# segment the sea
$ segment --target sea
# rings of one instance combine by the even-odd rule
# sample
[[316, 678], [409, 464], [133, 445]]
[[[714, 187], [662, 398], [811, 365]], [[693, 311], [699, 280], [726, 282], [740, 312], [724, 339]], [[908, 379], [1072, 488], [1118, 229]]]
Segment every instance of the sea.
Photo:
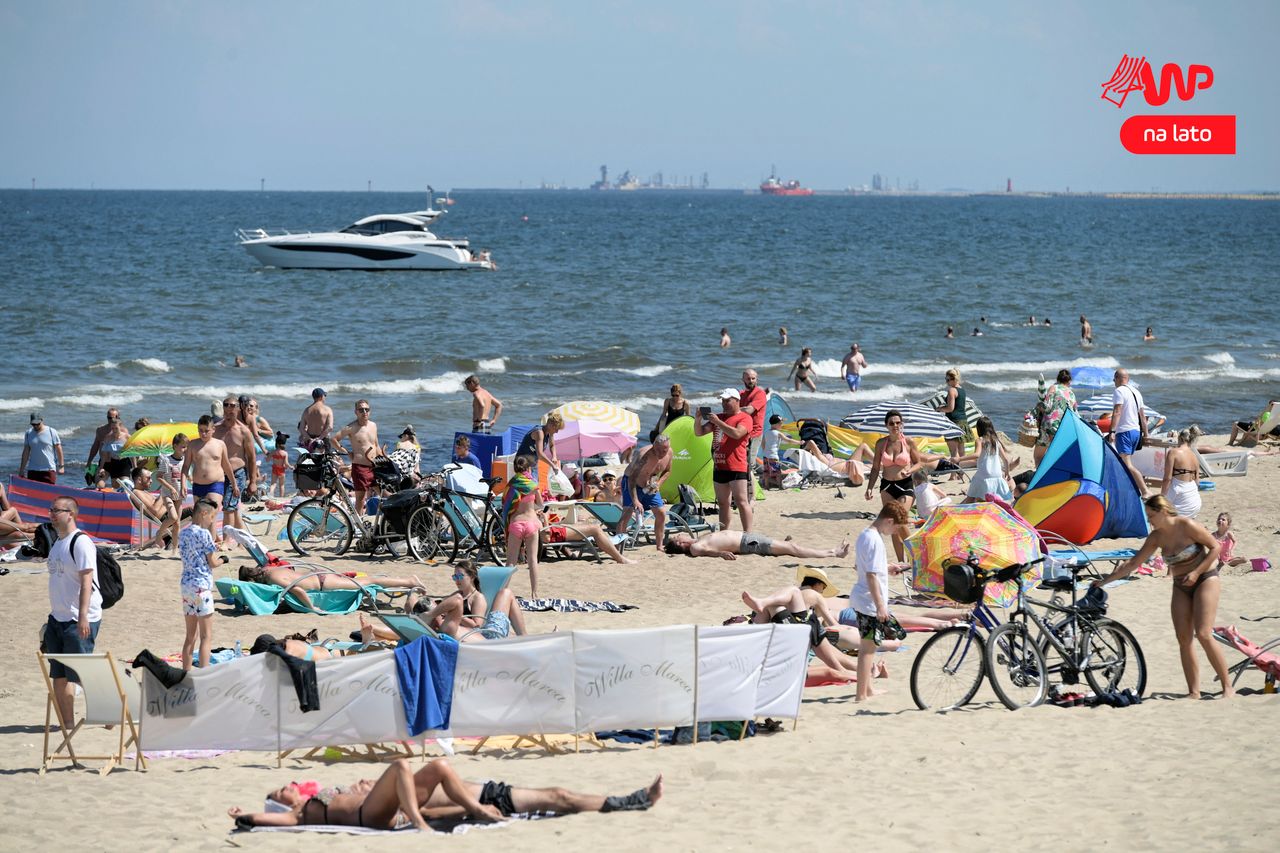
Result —
[[[442, 464], [455, 431], [469, 428], [470, 401], [461, 381], [472, 372], [505, 404], [503, 423], [529, 423], [568, 400], [606, 400], [636, 411], [648, 431], [671, 384], [679, 382], [696, 404], [710, 404], [750, 366], [763, 384], [782, 393], [797, 415], [837, 419], [879, 401], [918, 401], [943, 388], [946, 369], [959, 368], [970, 396], [1010, 436], [1035, 402], [1037, 382], [1068, 366], [1124, 367], [1171, 428], [1196, 423], [1219, 433], [1280, 395], [1280, 203], [1258, 200], [1002, 196], [849, 196], [777, 197], [714, 191], [462, 191], [433, 230], [491, 250], [497, 272], [285, 271], [262, 267], [237, 245], [236, 227], [336, 230], [366, 215], [422, 209], [426, 193], [4, 190], [0, 192], [0, 472], [16, 471], [30, 412], [40, 412], [63, 438], [70, 475], [82, 462], [108, 406], [119, 406], [125, 421], [195, 420], [228, 392], [254, 395], [272, 426], [292, 435], [313, 386], [324, 386], [341, 423], [365, 397], [386, 441], [411, 423], [425, 446], [427, 466]], [[869, 363], [860, 392], [853, 396], [839, 377], [840, 359], [858, 341]], [[818, 389], [795, 391], [785, 377], [801, 347], [812, 347]], [[1079, 315], [1093, 322], [1094, 345], [1081, 346]], [[719, 347], [722, 326], [732, 335], [731, 347]]]

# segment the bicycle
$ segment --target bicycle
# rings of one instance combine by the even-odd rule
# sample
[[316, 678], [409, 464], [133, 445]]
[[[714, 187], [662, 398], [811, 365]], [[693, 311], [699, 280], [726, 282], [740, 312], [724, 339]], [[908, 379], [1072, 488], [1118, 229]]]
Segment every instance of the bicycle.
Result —
[[[487, 492], [483, 498], [449, 487], [444, 480], [450, 472], [458, 470], [461, 466], [451, 464], [444, 467], [436, 479], [435, 498], [431, 504], [417, 509], [410, 517], [408, 526], [412, 545], [415, 531], [419, 531], [419, 542], [426, 542], [433, 536], [436, 553], [448, 553], [447, 561], [452, 562], [460, 556], [475, 553], [478, 558], [487, 557], [489, 562], [500, 565], [505, 562], [505, 531], [500, 506], [495, 507], [493, 488], [503, 481], [502, 477], [484, 478]], [[479, 519], [470, 502], [483, 499], [484, 509]], [[447, 522], [448, 535], [443, 529]]]
[[[1084, 608], [1077, 602], [1077, 578], [1089, 565], [1070, 565], [1068, 575], [1042, 581], [1040, 588], [1055, 591], [1054, 600], [1047, 602], [1027, 598], [1020, 583], [1016, 605], [1008, 621], [994, 629], [988, 638], [984, 660], [993, 689], [1003, 704], [1012, 710], [1041, 704], [1049, 697], [1051, 677], [1055, 675], [1065, 685], [1078, 684], [1082, 675], [1096, 695], [1130, 689], [1139, 697], [1145, 692], [1147, 676], [1144, 653], [1131, 631], [1119, 622], [1105, 616], [1106, 608]], [[1060, 604], [1056, 593], [1070, 591], [1071, 605]], [[1055, 653], [1058, 660], [1050, 667], [1049, 652]], [[1054, 622], [1047, 618], [1060, 613], [1064, 618]]]
[[[393, 526], [383, 514], [381, 502], [372, 522], [367, 521], [361, 509], [356, 507], [339, 474], [335, 456], [331, 451], [309, 453], [300, 458], [296, 468], [301, 475], [312, 479], [325, 491], [323, 495], [306, 499], [292, 508], [286, 523], [287, 536], [293, 549], [301, 556], [319, 554], [340, 557], [352, 546], [373, 556], [383, 547], [394, 557], [400, 556], [394, 544], [407, 537]], [[380, 491], [394, 487], [397, 483], [375, 467], [375, 479]]]

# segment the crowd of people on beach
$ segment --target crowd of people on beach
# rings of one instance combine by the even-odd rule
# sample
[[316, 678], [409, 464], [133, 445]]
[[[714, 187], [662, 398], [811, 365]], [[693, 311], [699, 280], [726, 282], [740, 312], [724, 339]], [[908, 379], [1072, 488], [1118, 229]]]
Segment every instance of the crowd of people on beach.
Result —
[[[760, 385], [757, 370], [746, 368], [739, 384], [718, 391], [719, 408], [692, 405], [680, 383], [672, 384], [648, 441], [609, 466], [588, 467], [559, 459], [555, 437], [566, 425], [558, 413], [550, 413], [525, 435], [514, 457], [504, 516], [508, 563], [526, 565], [531, 594], [538, 596], [539, 553], [549, 543], [589, 540], [615, 563], [631, 563], [612, 535], [651, 515], [653, 543], [660, 554], [733, 560], [750, 556], [841, 561], [854, 551], [856, 573], [847, 608], [834, 613], [824, 601], [836, 593], [822, 569], [802, 568], [795, 584], [764, 595], [742, 594], [751, 621], [778, 621], [809, 625], [816, 677], [856, 683], [858, 701], [874, 697], [873, 680], [888, 675], [876, 652], [892, 649], [905, 637], [904, 625], [936, 631], [968, 618], [963, 607], [917, 614], [890, 606], [888, 577], [908, 568], [904, 549], [913, 510], [922, 522], [952, 500], [934, 480], [975, 464], [963, 501], [1016, 500], [1034, 472], [1021, 473], [990, 418], [967, 416], [969, 399], [959, 370], [948, 370], [937, 410], [960, 432], [943, 453], [928, 453], [903, 433], [903, 413], [889, 409], [881, 438], [838, 456], [817, 431], [794, 438], [775, 416], [766, 421], [772, 391]], [[111, 407], [94, 437], [83, 482], [86, 488], [118, 486], [156, 523], [156, 533], [132, 550], [163, 549], [181, 558], [180, 600], [184, 618], [183, 669], [211, 662], [214, 573], [236, 541], [225, 530], [243, 527], [245, 502], [289, 497], [290, 435], [274, 430], [251, 395], [229, 395], [197, 420], [195, 435], [175, 434], [162, 454], [138, 459], [125, 450], [131, 436], [150, 427], [144, 418], [127, 430], [118, 407]], [[1236, 553], [1231, 514], [1221, 513], [1212, 532], [1199, 523], [1198, 426], [1183, 430], [1165, 455], [1164, 477], [1153, 491], [1132, 458], [1151, 438], [1145, 402], [1123, 367], [1114, 372], [1113, 406], [1107, 436], [1143, 498], [1150, 532], [1140, 548], [1099, 583], [1118, 580], [1159, 559], [1173, 580], [1172, 618], [1189, 696], [1199, 696], [1199, 671], [1193, 647], [1198, 642], [1230, 697], [1225, 660], [1212, 635], [1223, 568], [1248, 562]], [[880, 505], [872, 521], [855, 539], [826, 547], [772, 537], [756, 528], [757, 489], [776, 485], [781, 454], [788, 446], [808, 452]], [[323, 387], [316, 387], [298, 420], [294, 452], [340, 452], [358, 512], [379, 494], [374, 467], [390, 459], [411, 486], [421, 472], [422, 450], [413, 426], [406, 425], [393, 445], [381, 439], [369, 400], [354, 401], [351, 420], [340, 426]], [[50, 608], [43, 644], [47, 652], [92, 652], [104, 606], [97, 578], [97, 551], [87, 537], [77, 537], [78, 500], [60, 494], [48, 508], [53, 535], [48, 554]], [[523, 612], [510, 588], [487, 600], [480, 592], [476, 564], [462, 559], [454, 565], [455, 594], [427, 597], [417, 576], [375, 578], [379, 586], [409, 590], [406, 609], [443, 634], [469, 643], [526, 633]], [[662, 486], [672, 474], [673, 453], [668, 426], [690, 417], [695, 436], [709, 436], [716, 521], [703, 536], [668, 532]], [[58, 431], [34, 413], [26, 437], [18, 475], [53, 486], [67, 471]], [[539, 482], [542, 474], [561, 475], [570, 487], [565, 499], [621, 504], [621, 520], [615, 527], [559, 523]], [[1033, 463], [1042, 461], [1067, 413], [1078, 409], [1069, 369], [1037, 395]], [[317, 590], [354, 587], [356, 582], [339, 573], [312, 575], [283, 566], [246, 566], [240, 580], [291, 588], [305, 604]], [[462, 383], [472, 397], [471, 435], [491, 434], [505, 407], [473, 374]], [[33, 539], [41, 525], [21, 518], [0, 487], [0, 538]], [[75, 676], [54, 662], [50, 670], [62, 720], [72, 720]], [[850, 392], [858, 392], [868, 361], [854, 342], [840, 367]], [[815, 387], [812, 351], [805, 347], [787, 375], [796, 387]], [[263, 635], [261, 646], [282, 643], [286, 652], [311, 659], [331, 652], [313, 644]], [[303, 820], [316, 796], [302, 800], [282, 790], [276, 798], [291, 816], [266, 821]], [[453, 442], [450, 462], [483, 468], [465, 433]], [[491, 814], [485, 801], [454, 787], [449, 801], [470, 814]], [[366, 642], [395, 639], [362, 617], [358, 631]], [[395, 805], [411, 819], [402, 794], [387, 793], [376, 823]], [[1256, 435], [1265, 418], [1237, 424], [1236, 433]], [[420, 790], [418, 806], [434, 801], [436, 787]], [[1088, 320], [1081, 316], [1081, 342], [1092, 340]], [[334, 793], [326, 805], [344, 802]]]

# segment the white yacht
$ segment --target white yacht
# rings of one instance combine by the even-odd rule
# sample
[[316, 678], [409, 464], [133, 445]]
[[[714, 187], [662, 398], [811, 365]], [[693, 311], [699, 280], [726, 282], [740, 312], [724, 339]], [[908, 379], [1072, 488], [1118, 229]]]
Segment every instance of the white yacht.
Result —
[[245, 250], [264, 265], [280, 268], [406, 270], [494, 270], [495, 266], [486, 253], [472, 252], [467, 239], [438, 238], [427, 227], [446, 212], [429, 208], [425, 210], [394, 214], [379, 214], [363, 218], [338, 232], [302, 232], [285, 230], [241, 229], [235, 232]]

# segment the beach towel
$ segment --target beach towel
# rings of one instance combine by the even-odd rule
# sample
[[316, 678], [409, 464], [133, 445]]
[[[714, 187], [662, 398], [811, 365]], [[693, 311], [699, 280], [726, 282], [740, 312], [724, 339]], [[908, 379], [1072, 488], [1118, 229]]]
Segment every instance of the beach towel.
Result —
[[[270, 615], [276, 613], [283, 602], [296, 612], [309, 613], [313, 612], [291, 595], [285, 597], [283, 588], [273, 584], [261, 584], [229, 578], [218, 578], [215, 583], [221, 598], [234, 604], [238, 610], [246, 610], [253, 615]], [[374, 597], [383, 590], [375, 584], [366, 584], [363, 590], [353, 589], [308, 590], [307, 594], [316, 609], [326, 614], [347, 615], [360, 607], [366, 593]]]
[[395, 649], [396, 673], [409, 731], [412, 737], [430, 729], [448, 729], [453, 695], [453, 685], [458, 653], [458, 643], [424, 636]]
[[632, 609], [638, 609], [638, 606], [619, 604], [608, 600], [598, 602], [559, 598], [549, 598], [529, 599], [517, 597], [517, 603], [523, 611], [538, 612], [552, 611], [561, 612], [622, 612]]
[[[274, 832], [373, 835], [395, 835], [416, 834], [422, 832], [411, 825], [395, 829], [380, 829], [357, 826], [317, 824], [309, 825], [278, 827], [256, 826], [250, 832]], [[501, 828], [516, 820], [538, 820], [554, 818], [561, 816], [548, 812], [528, 812], [509, 815], [507, 820], [490, 823], [482, 823], [453, 818], [427, 821], [433, 831], [446, 834], [463, 834], [472, 830]]]
[[510, 479], [508, 486], [503, 495], [502, 506], [502, 513], [504, 528], [508, 523], [508, 518], [512, 507], [516, 501], [534, 492], [538, 487], [538, 483], [526, 474], [517, 474]]

